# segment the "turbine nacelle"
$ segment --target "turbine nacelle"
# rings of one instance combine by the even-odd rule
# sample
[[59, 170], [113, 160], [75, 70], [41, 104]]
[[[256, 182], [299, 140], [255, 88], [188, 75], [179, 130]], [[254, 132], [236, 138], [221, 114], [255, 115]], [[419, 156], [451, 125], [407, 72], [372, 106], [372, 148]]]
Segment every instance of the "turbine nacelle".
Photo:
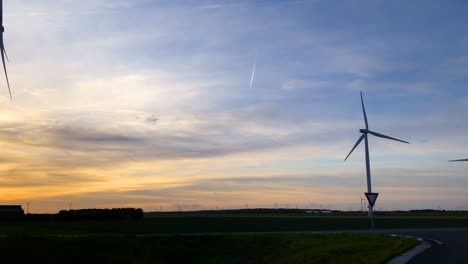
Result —
[[363, 134], [365, 134], [369, 133], [369, 130], [365, 129], [360, 129], [359, 132]]

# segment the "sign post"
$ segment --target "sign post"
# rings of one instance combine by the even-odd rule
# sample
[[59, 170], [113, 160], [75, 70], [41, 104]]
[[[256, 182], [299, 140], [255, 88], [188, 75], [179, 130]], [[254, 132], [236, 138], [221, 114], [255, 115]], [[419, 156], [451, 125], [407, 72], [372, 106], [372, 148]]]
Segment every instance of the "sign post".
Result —
[[[379, 194], [379, 193], [366, 192], [365, 195], [368, 201], [369, 205], [369, 209], [370, 211], [373, 207], [376, 201]], [[371, 222], [372, 234], [374, 231], [374, 216], [372, 213], [371, 218]]]

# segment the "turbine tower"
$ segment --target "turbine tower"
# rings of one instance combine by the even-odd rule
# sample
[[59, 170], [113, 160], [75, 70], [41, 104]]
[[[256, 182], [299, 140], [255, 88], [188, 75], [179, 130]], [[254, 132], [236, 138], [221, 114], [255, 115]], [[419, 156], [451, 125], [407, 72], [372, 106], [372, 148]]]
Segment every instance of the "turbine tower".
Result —
[[[365, 129], [361, 129], [359, 130], [362, 134], [360, 138], [359, 138], [354, 146], [347, 156], [344, 161], [346, 161], [351, 154], [355, 149], [361, 142], [363, 139], [365, 142], [365, 153], [366, 165], [367, 183], [367, 187], [368, 193], [372, 193], [371, 177], [370, 166], [369, 149], [368, 138], [368, 134], [374, 135], [374, 136], [383, 138], [397, 141], [409, 144], [409, 142], [401, 140], [381, 134], [373, 131], [369, 130], [369, 127], [366, 113], [363, 100], [362, 92], [360, 92], [362, 109], [364, 118], [365, 125]], [[369, 216], [373, 216], [373, 205], [370, 203], [368, 203], [369, 212]]]
[[364, 211], [365, 198], [364, 200], [361, 196], [360, 198], [361, 202], [361, 213], [365, 212]]

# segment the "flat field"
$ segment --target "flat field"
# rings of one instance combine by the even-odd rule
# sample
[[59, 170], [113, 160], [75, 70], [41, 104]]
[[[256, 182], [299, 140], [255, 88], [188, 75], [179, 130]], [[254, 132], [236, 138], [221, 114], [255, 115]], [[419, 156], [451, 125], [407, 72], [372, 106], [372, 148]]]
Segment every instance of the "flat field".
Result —
[[20, 257], [22, 262], [29, 263], [178, 263], [290, 263], [384, 263], [419, 243], [416, 239], [392, 237], [377, 235], [351, 234], [327, 235], [287, 234], [253, 234], [251, 235], [192, 235], [188, 236], [172, 235], [151, 237], [99, 235], [91, 235], [84, 237], [74, 237], [14, 236], [0, 238], [0, 251], [4, 253], [1, 258], [8, 263], [16, 263]]
[[[17, 221], [0, 221], [0, 252], [9, 252], [8, 256], [24, 255], [29, 261], [38, 260], [47, 263], [383, 263], [417, 244], [416, 240], [375, 235], [355, 234], [324, 235], [316, 234], [270, 234], [274, 232], [287, 232], [349, 230], [369, 230], [371, 220], [366, 216], [270, 215], [203, 215], [181, 214], [162, 214], [147, 216], [141, 220], [63, 221], [53, 217], [27, 217]], [[375, 229], [434, 228], [468, 228], [468, 216], [376, 216], [375, 221]], [[233, 234], [242, 232], [248, 234]], [[23, 254], [28, 251], [28, 255]]]
[[[280, 215], [185, 215], [163, 215], [146, 217], [142, 220], [134, 221], [57, 221], [52, 218], [47, 220], [7, 221], [0, 222], [0, 235], [39, 235], [62, 234], [176, 234], [199, 233], [226, 233], [249, 232], [289, 232], [312, 231], [341, 230], [361, 230], [370, 229], [370, 219], [365, 216], [302, 216]], [[457, 216], [453, 217], [425, 217], [421, 216], [415, 217], [375, 217], [375, 229], [435, 228], [468, 228], [468, 217]]]

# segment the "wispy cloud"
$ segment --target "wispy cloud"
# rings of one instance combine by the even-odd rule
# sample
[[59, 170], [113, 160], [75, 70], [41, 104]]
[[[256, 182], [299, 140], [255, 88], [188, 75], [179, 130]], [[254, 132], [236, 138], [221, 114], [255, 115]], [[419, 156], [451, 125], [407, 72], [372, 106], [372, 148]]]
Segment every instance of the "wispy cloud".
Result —
[[388, 82], [384, 82], [366, 81], [361, 79], [357, 79], [349, 82], [349, 87], [357, 91], [361, 90], [362, 91], [402, 91], [414, 93], [438, 93], [442, 90], [438, 88], [437, 82], [430, 83], [432, 82], [419, 82], [407, 83], [409, 82], [402, 83], [398, 81], [394, 81], [390, 83]]
[[283, 83], [282, 88], [282, 89], [290, 91], [293, 90], [299, 89], [318, 88], [323, 88], [328, 86], [331, 84], [327, 81], [320, 81], [300, 80], [288, 80]]

